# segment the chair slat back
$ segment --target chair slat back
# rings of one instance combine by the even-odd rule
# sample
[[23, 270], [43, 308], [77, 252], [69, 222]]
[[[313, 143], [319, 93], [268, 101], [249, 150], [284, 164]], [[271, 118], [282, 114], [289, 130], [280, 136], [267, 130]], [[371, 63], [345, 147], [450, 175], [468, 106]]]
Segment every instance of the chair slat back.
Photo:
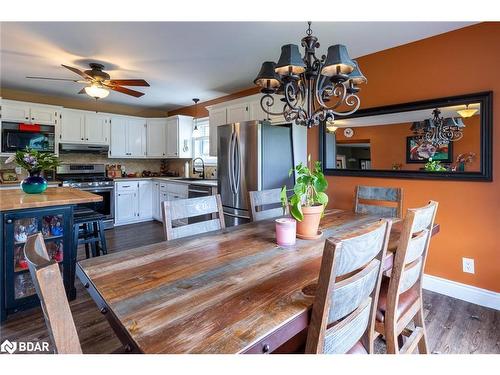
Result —
[[[369, 352], [373, 351], [373, 330], [382, 270], [381, 266], [386, 253], [390, 231], [392, 224], [390, 220], [383, 219], [373, 225], [341, 238], [331, 238], [326, 240], [313, 308], [306, 347], [306, 353], [346, 353], [362, 337], [365, 342], [365, 346]], [[342, 281], [336, 281], [337, 277], [342, 277]]]
[[[402, 217], [402, 200], [403, 194], [401, 188], [394, 188], [366, 186], [356, 186], [355, 195], [355, 213], [367, 213], [386, 218]], [[384, 202], [384, 206], [380, 204]]]
[[[166, 201], [162, 202], [162, 207], [163, 223], [165, 234], [165, 239], [170, 240], [188, 236], [217, 230], [225, 228], [225, 224], [220, 195], [212, 195], [212, 196]], [[205, 221], [173, 227], [172, 222], [203, 215], [210, 215], [211, 219]]]
[[271, 206], [281, 205], [281, 189], [277, 188], [277, 189], [264, 190], [260, 191], [253, 191], [249, 192], [249, 197], [251, 209], [251, 215], [252, 221], [258, 221], [280, 216], [283, 215], [283, 209], [280, 207], [265, 208], [268, 206], [273, 205]]
[[404, 220], [398, 247], [395, 254], [389, 285], [387, 300], [387, 313], [395, 315], [400, 295], [411, 288], [417, 288], [421, 297], [421, 282], [428, 250], [430, 244], [431, 234], [438, 206], [438, 202], [430, 201], [428, 205], [424, 207], [415, 209], [408, 209]]
[[34, 235], [29, 236], [25, 244], [24, 251], [25, 258], [28, 263], [30, 273], [37, 293], [40, 300], [46, 323], [49, 333], [55, 348], [56, 353], [71, 354], [81, 354], [82, 352], [78, 336], [69, 305], [59, 267], [57, 263], [49, 258], [44, 242], [42, 234], [39, 233]]

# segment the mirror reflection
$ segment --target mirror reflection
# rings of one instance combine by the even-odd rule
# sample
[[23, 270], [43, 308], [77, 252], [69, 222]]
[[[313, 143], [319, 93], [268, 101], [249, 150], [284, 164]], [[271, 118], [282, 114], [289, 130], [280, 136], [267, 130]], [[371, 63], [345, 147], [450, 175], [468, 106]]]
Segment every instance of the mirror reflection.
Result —
[[467, 104], [429, 108], [410, 111], [337, 120], [327, 126], [325, 141], [326, 169], [367, 170], [420, 171], [437, 172], [480, 172], [481, 168], [480, 152], [481, 148], [481, 103], [469, 103]]

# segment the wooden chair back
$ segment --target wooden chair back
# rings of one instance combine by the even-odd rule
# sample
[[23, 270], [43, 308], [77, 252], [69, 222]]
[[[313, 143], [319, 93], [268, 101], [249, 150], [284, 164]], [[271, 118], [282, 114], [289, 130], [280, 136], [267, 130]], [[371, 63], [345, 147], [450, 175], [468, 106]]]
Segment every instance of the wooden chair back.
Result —
[[[266, 190], [258, 191], [249, 191], [249, 199], [251, 208], [250, 212], [252, 221], [258, 221], [280, 216], [284, 215], [283, 214], [283, 209], [281, 206], [281, 188]], [[275, 206], [279, 205], [279, 207]]]
[[[387, 295], [387, 309], [385, 313], [387, 324], [406, 326], [403, 321], [412, 319], [416, 312], [409, 311], [407, 318], [404, 316], [398, 317], [396, 313], [400, 295], [412, 288], [419, 293], [420, 299], [422, 295], [422, 287], [421, 283], [426, 259], [432, 235], [432, 230], [439, 202], [431, 201], [425, 207], [413, 209], [408, 209], [403, 223], [402, 230], [398, 246], [395, 255]], [[396, 321], [392, 323], [393, 318], [402, 319], [401, 322]]]
[[358, 185], [355, 189], [355, 206], [354, 211], [357, 213], [368, 213], [377, 215], [383, 218], [402, 218], [402, 209], [403, 193], [402, 188], [390, 188], [384, 187], [362, 186]]
[[[183, 199], [162, 202], [162, 210], [164, 231], [166, 240], [171, 240], [188, 236], [217, 230], [225, 228], [225, 224], [220, 194], [203, 197]], [[172, 222], [199, 216], [210, 215], [211, 219], [209, 220], [173, 227]]]
[[81, 354], [82, 350], [67, 298], [59, 266], [56, 261], [50, 259], [45, 246], [42, 234], [38, 233], [28, 237], [24, 247], [24, 253], [36, 291], [40, 300], [46, 323], [49, 333], [55, 348], [55, 353], [68, 354]]
[[365, 229], [341, 238], [330, 238], [326, 240], [322, 260], [306, 345], [306, 353], [325, 353], [340, 354], [347, 353], [360, 339], [368, 353], [373, 353], [373, 341], [376, 307], [380, 285], [383, 261], [386, 253], [392, 222], [386, 219], [381, 220]]

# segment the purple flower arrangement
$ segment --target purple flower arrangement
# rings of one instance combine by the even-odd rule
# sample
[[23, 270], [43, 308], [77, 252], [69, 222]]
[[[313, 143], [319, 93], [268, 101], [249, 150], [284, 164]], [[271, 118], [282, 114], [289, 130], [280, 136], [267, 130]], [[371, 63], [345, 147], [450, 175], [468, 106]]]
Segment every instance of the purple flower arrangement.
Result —
[[10, 157], [5, 161], [6, 164], [14, 162], [18, 166], [26, 170], [30, 175], [37, 174], [43, 171], [52, 170], [56, 168], [59, 164], [58, 158], [54, 155], [50, 153], [39, 152], [39, 151], [27, 148], [26, 150], [22, 151], [18, 151]]

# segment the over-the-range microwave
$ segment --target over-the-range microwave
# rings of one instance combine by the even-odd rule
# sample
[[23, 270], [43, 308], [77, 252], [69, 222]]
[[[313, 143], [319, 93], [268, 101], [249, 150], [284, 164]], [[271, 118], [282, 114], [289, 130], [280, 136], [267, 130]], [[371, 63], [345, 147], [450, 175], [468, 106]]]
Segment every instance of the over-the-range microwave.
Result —
[[2, 122], [1, 139], [1, 153], [11, 153], [19, 150], [23, 150], [29, 148], [43, 152], [55, 152], [55, 130], [53, 125], [26, 124], [10, 122]]

